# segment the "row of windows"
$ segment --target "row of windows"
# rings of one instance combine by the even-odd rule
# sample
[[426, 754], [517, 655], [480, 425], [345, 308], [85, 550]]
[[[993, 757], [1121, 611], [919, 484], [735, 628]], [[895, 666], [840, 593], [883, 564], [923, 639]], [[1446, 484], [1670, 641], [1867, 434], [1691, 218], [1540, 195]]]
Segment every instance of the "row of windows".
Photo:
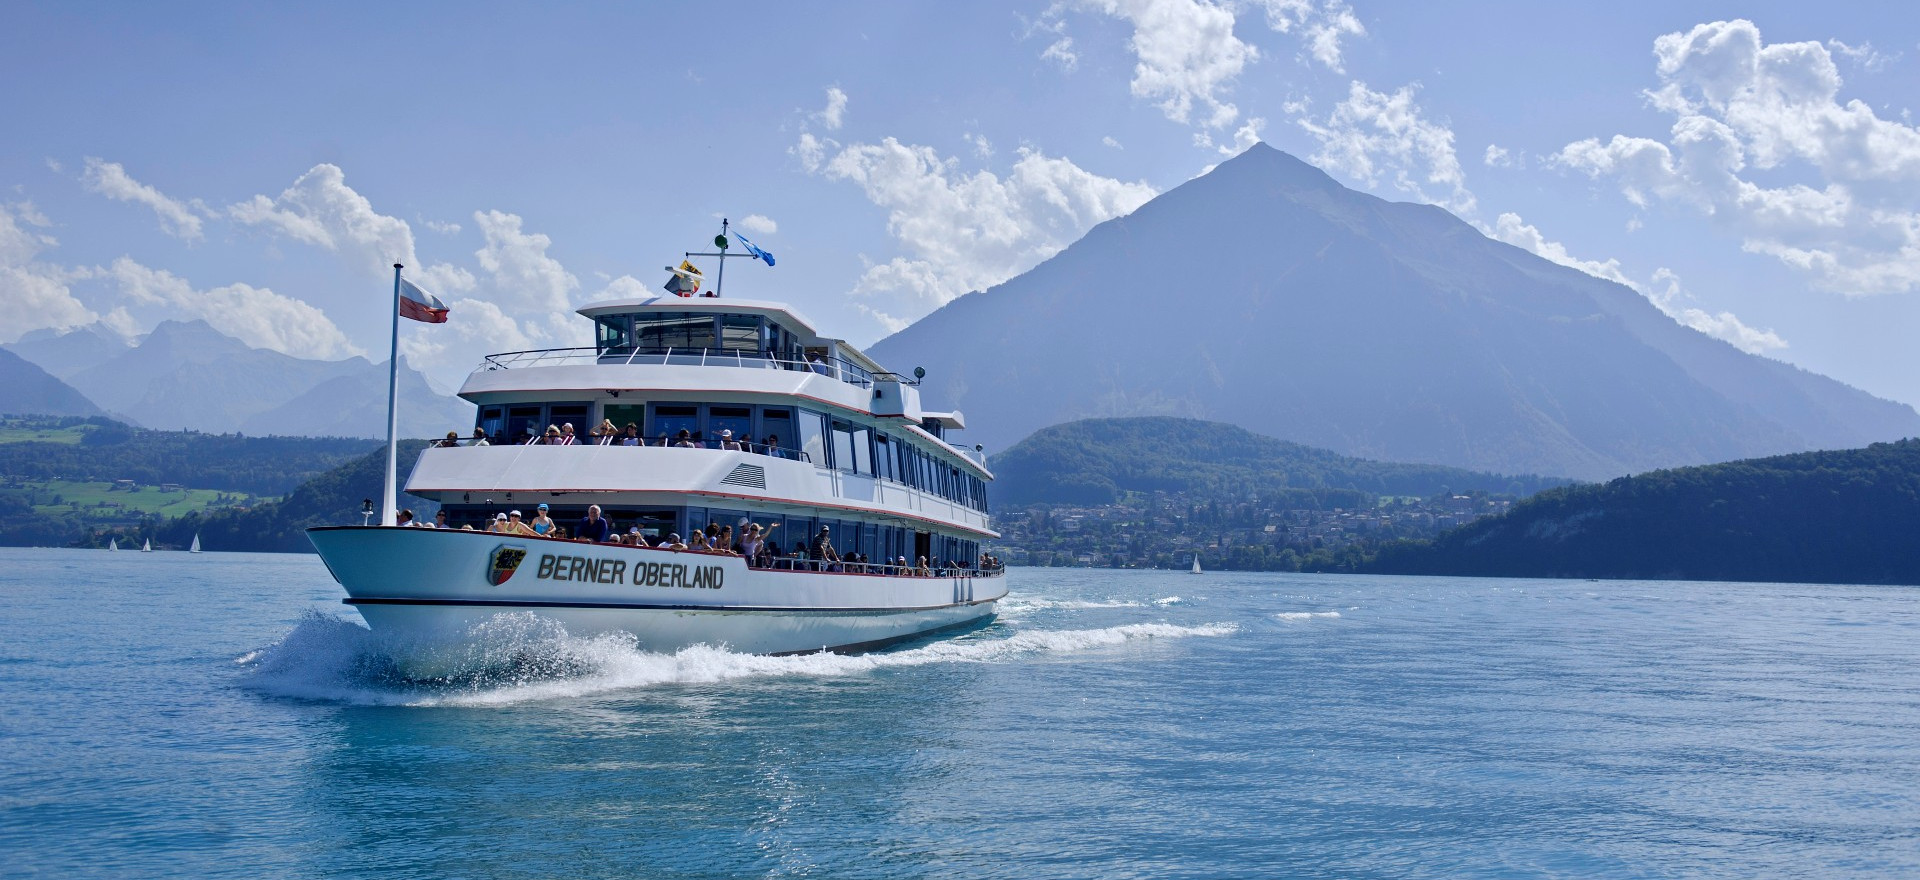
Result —
[[[933, 561], [977, 563], [981, 545], [975, 540], [917, 530], [913, 528], [826, 517], [788, 515], [747, 510], [700, 507], [656, 508], [603, 508], [602, 514], [620, 534], [637, 527], [655, 545], [672, 533], [686, 537], [710, 524], [734, 527], [736, 541], [741, 537], [743, 521], [761, 524], [785, 556], [807, 548], [823, 526], [829, 528], [828, 537], [840, 557], [858, 553], [873, 562], [893, 562], [904, 556], [910, 564], [916, 564], [921, 556]], [[523, 521], [532, 521], [535, 502], [495, 503], [489, 498], [479, 503], [448, 504], [443, 507], [449, 514], [448, 526], [456, 529], [468, 525], [482, 531], [496, 514], [513, 508], [523, 511]], [[553, 505], [548, 516], [571, 533], [586, 514], [586, 504]]]
[[[612, 421], [617, 429], [636, 424], [642, 436], [656, 443], [686, 430], [695, 441], [719, 439], [727, 431], [733, 439], [803, 453], [806, 460], [850, 474], [869, 476], [907, 485], [983, 512], [987, 511], [986, 483], [961, 467], [929, 453], [906, 438], [891, 435], [804, 408], [731, 404], [616, 402], [599, 403], [601, 419]], [[556, 402], [485, 406], [478, 410], [478, 425], [493, 443], [520, 443], [540, 435], [548, 425], [573, 424], [582, 443], [597, 421], [592, 419], [594, 404], [587, 402]]]

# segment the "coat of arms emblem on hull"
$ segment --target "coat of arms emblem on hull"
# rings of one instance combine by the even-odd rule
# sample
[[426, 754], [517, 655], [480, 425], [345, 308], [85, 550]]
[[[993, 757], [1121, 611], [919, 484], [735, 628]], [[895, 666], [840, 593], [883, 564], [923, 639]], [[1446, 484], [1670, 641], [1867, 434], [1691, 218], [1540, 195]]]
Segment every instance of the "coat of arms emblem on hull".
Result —
[[494, 586], [502, 585], [511, 578], [527, 554], [527, 549], [502, 544], [492, 552], [489, 559], [488, 580]]

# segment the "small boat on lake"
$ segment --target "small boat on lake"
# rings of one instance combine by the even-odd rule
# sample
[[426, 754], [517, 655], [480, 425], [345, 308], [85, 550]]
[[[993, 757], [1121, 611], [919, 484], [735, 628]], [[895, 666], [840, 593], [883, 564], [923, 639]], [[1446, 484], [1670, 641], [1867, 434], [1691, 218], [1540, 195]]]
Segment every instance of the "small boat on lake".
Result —
[[1197, 553], [1196, 553], [1193, 558], [1190, 574], [1202, 574], [1204, 573]]
[[199, 534], [197, 532], [193, 539], [188, 552], [197, 554], [202, 552], [201, 547]]
[[111, 551], [117, 551], [117, 538], [110, 538], [110, 544], [108, 550]]
[[151, 542], [150, 538], [145, 540], [141, 552], [152, 552]]

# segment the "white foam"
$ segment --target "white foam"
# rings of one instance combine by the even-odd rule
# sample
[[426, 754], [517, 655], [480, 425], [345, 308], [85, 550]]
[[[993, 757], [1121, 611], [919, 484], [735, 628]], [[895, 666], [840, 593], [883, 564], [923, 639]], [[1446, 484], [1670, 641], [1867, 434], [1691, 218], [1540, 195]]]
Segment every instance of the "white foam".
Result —
[[1052, 599], [1043, 597], [1011, 595], [997, 603], [997, 611], [1002, 616], [1018, 616], [1037, 611], [1060, 609], [1076, 610], [1095, 609], [1135, 608], [1147, 607], [1142, 602], [1129, 600], [1076, 600]]
[[[247, 669], [245, 686], [276, 696], [360, 704], [431, 706], [490, 706], [584, 696], [653, 686], [789, 676], [829, 677], [860, 674], [882, 669], [944, 663], [1004, 661], [1030, 655], [1091, 650], [1137, 640], [1227, 635], [1237, 630], [1233, 624], [1182, 625], [1143, 623], [1084, 630], [1022, 630], [1002, 638], [974, 636], [935, 642], [911, 649], [858, 655], [818, 654], [780, 657], [745, 654], [699, 645], [671, 654], [643, 652], [624, 634], [587, 638], [570, 636], [556, 622], [525, 613], [498, 615], [456, 642], [403, 642], [384, 638], [349, 620], [318, 614], [310, 615], [277, 644], [238, 658]], [[433, 682], [408, 681], [396, 671], [402, 666], [451, 670]]]
[[1154, 605], [1164, 606], [1182, 603], [1185, 600], [1178, 596], [1171, 596], [1154, 600]]
[[1288, 621], [1301, 621], [1315, 619], [1340, 618], [1342, 614], [1338, 611], [1324, 611], [1320, 612], [1281, 612], [1274, 615], [1276, 619]]

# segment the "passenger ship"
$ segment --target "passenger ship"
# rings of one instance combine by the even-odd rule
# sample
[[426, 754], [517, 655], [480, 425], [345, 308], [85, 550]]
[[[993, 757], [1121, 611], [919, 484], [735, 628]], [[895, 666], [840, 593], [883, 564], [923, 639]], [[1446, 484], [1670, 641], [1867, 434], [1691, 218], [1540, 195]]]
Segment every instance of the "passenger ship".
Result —
[[[867, 648], [987, 620], [1006, 591], [1003, 571], [982, 566], [982, 545], [991, 539], [985, 489], [991, 475], [980, 452], [948, 441], [949, 432], [965, 427], [961, 413], [923, 410], [916, 377], [890, 373], [844, 341], [823, 336], [797, 311], [775, 302], [670, 295], [599, 303], [578, 310], [596, 329], [594, 347], [490, 354], [469, 377], [458, 394], [477, 405], [477, 427], [489, 444], [429, 448], [422, 453], [404, 489], [441, 505], [447, 528], [356, 526], [311, 528], [308, 535], [352, 604], [375, 631], [457, 632], [503, 612], [528, 611], [557, 619], [575, 636], [624, 631], [654, 652], [707, 644], [755, 654]], [[502, 513], [518, 509], [529, 519], [544, 501], [554, 522], [572, 530], [595, 504], [620, 535], [638, 529], [651, 545], [718, 525], [762, 524], [785, 555], [755, 566], [739, 555], [500, 534], [484, 530]], [[603, 421], [639, 427], [643, 445], [597, 445], [584, 435]], [[825, 528], [841, 562], [795, 556]], [[547, 426], [573, 424], [579, 439], [569, 446], [541, 443]]]

